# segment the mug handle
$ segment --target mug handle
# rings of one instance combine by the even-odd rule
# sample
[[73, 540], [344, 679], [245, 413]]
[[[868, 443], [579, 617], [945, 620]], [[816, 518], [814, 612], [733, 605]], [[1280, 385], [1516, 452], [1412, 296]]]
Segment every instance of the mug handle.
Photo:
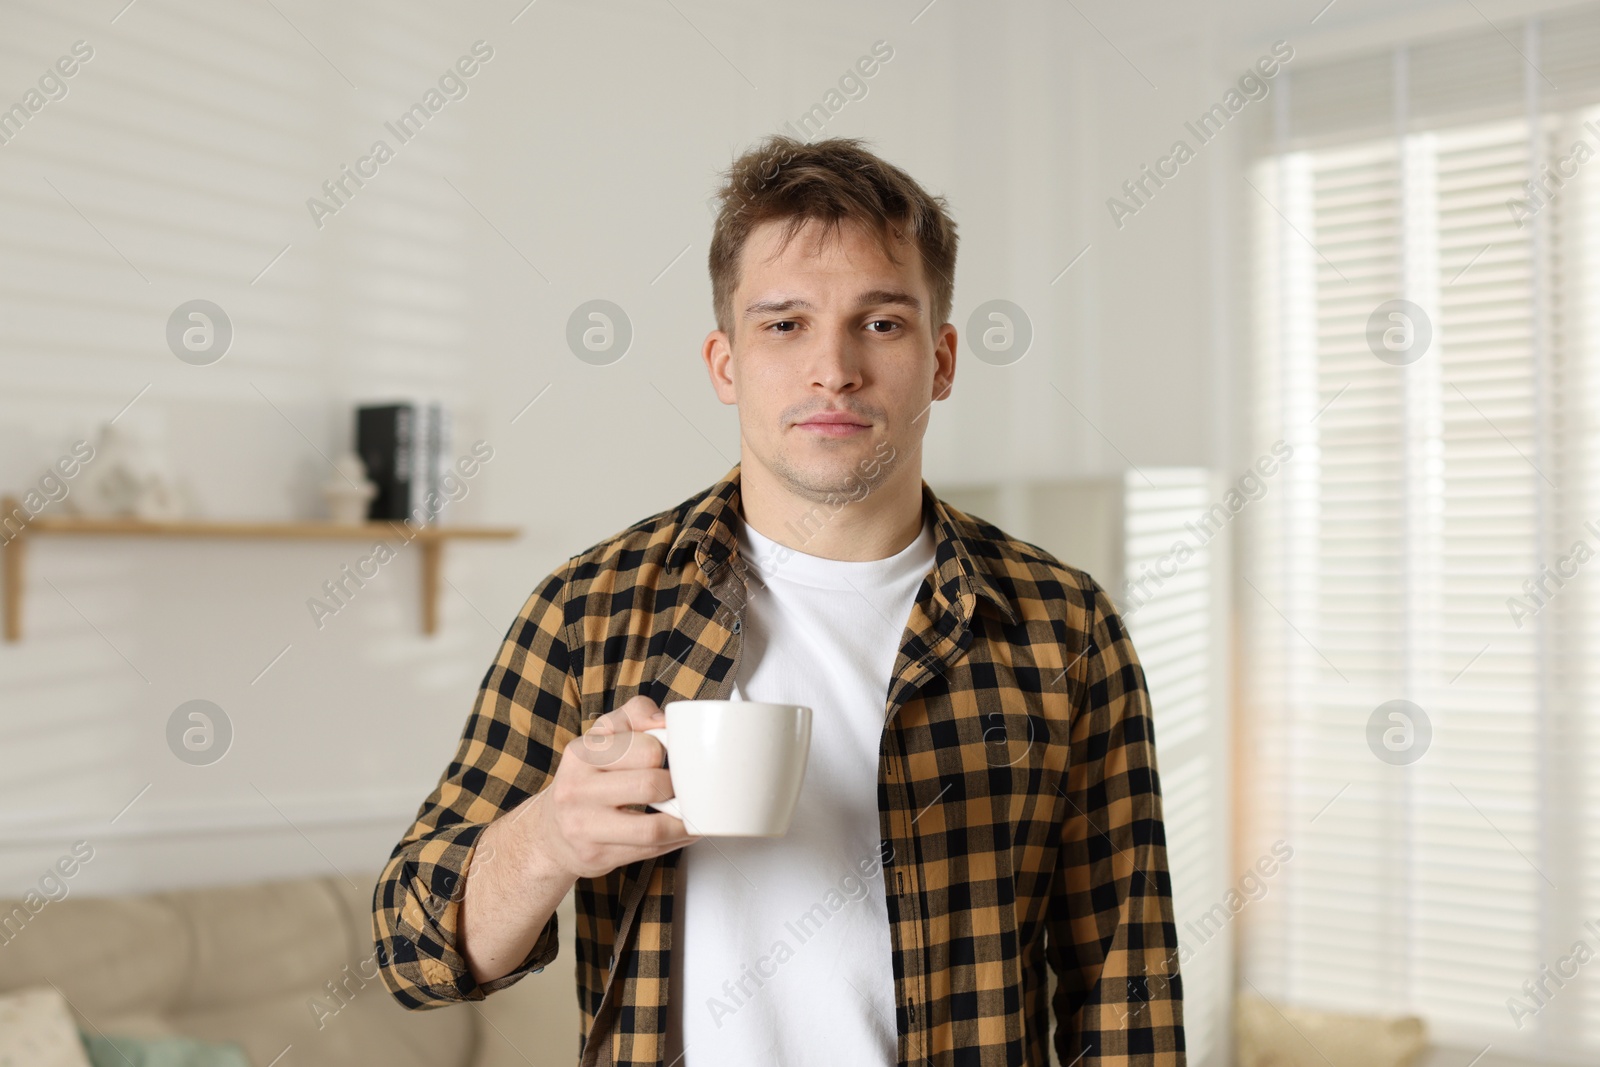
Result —
[[[683, 817], [676, 798], [672, 797], [658, 802], [647, 803], [647, 807], [667, 814], [682, 821]], [[664, 749], [668, 748], [667, 731], [665, 727], [660, 728], [653, 728], [643, 731], [653, 736], [659, 741]]]

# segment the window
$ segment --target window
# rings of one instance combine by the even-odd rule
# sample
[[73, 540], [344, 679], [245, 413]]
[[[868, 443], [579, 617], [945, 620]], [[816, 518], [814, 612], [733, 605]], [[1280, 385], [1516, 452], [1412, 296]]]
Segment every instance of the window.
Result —
[[1126, 473], [1123, 502], [1125, 581], [1117, 602], [1143, 667], [1151, 699], [1175, 922], [1178, 930], [1188, 1062], [1196, 1067], [1227, 1061], [1224, 1037], [1229, 1027], [1232, 923], [1247, 898], [1239, 897], [1239, 909], [1228, 907], [1226, 842], [1225, 733], [1217, 719], [1223, 671], [1216, 651], [1221, 647], [1218, 568], [1232, 512], [1226, 508], [1211, 512], [1223, 494], [1206, 470], [1195, 468], [1147, 468]]
[[[1421, 1013], [1437, 1043], [1592, 1059], [1600, 1049], [1600, 726], [1600, 477], [1596, 285], [1600, 268], [1600, 109], [1600, 10], [1591, 4], [1527, 27], [1421, 44], [1294, 76], [1278, 115], [1275, 148], [1253, 168], [1258, 437], [1293, 447], [1279, 486], [1260, 503], [1241, 555], [1244, 851], [1281, 837], [1295, 849], [1282, 879], [1253, 914], [1242, 947], [1244, 980], [1274, 1001], [1378, 1014]], [[1580, 939], [1596, 961], [1574, 959]]]

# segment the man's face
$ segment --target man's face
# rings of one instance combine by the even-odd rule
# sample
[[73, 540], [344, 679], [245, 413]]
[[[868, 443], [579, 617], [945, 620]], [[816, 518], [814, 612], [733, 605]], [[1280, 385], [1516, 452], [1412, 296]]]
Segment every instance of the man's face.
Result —
[[707, 336], [703, 354], [720, 400], [738, 405], [748, 478], [752, 460], [790, 493], [814, 501], [857, 492], [874, 464], [920, 471], [920, 447], [932, 402], [947, 396], [954, 374], [956, 331], [949, 323], [930, 329], [930, 294], [919, 255], [910, 244], [897, 245], [898, 263], [891, 262], [866, 230], [848, 221], [823, 242], [823, 225], [810, 221], [778, 255], [783, 221], [757, 225], [742, 250], [740, 280], [733, 296], [733, 338], [719, 330]]

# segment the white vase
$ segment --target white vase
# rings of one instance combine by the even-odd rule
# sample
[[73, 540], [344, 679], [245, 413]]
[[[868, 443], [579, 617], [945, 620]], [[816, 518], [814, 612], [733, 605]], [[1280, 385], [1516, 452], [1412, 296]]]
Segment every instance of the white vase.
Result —
[[134, 515], [148, 476], [148, 459], [138, 438], [112, 423], [106, 423], [99, 432], [93, 461], [85, 466], [75, 492], [69, 497], [78, 513], [92, 517], [122, 517]]
[[348, 451], [334, 462], [335, 473], [324, 485], [322, 491], [328, 506], [331, 522], [340, 525], [359, 525], [367, 521], [369, 505], [376, 492], [376, 485], [367, 478], [365, 466], [358, 454]]
[[142, 520], [155, 522], [176, 521], [186, 517], [182, 498], [176, 486], [159, 474], [146, 479], [134, 504], [133, 514]]

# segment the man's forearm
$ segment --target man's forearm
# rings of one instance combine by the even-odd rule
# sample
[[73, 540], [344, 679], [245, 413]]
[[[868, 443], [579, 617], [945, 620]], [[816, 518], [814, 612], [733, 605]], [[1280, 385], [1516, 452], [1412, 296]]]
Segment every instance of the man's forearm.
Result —
[[537, 795], [489, 826], [479, 835], [476, 852], [464, 878], [465, 886], [461, 905], [459, 950], [476, 982], [483, 984], [507, 975], [525, 960], [557, 907], [576, 881], [539, 853], [527, 834], [512, 832], [512, 823], [521, 817], [538, 818], [542, 813], [528, 808], [541, 800]]

